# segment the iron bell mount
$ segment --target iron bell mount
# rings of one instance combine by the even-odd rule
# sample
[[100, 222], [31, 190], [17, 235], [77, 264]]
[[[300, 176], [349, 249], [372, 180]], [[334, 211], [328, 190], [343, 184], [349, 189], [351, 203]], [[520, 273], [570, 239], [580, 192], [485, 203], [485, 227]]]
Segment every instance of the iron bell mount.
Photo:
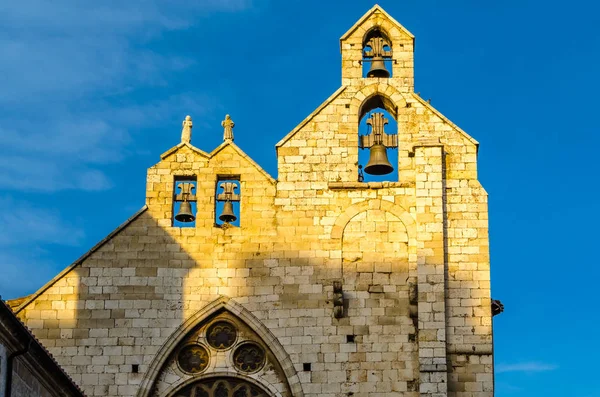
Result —
[[392, 55], [392, 51], [385, 50], [385, 46], [391, 48], [390, 43], [380, 35], [377, 35], [370, 38], [365, 44], [365, 48], [369, 47], [371, 50], [364, 50], [364, 56], [372, 59], [362, 61], [370, 61], [370, 68], [367, 73], [367, 77], [378, 77], [385, 78], [390, 77], [390, 72], [386, 69], [384, 61], [386, 59], [391, 59]]
[[177, 187], [181, 192], [175, 195], [174, 200], [175, 201], [181, 202], [178, 213], [175, 216], [175, 220], [185, 223], [193, 222], [196, 218], [192, 211], [191, 202], [196, 201], [196, 195], [192, 192], [196, 187], [193, 183], [189, 182], [182, 182], [177, 185]]
[[223, 190], [223, 192], [217, 195], [217, 201], [225, 201], [222, 212], [218, 218], [226, 224], [229, 224], [236, 221], [238, 219], [234, 212], [233, 206], [233, 202], [240, 201], [240, 195], [235, 193], [235, 190], [239, 188], [236, 183], [232, 182], [224, 182], [219, 185]]
[[359, 136], [359, 146], [361, 149], [370, 148], [370, 157], [368, 162], [364, 169], [365, 172], [372, 175], [385, 175], [391, 173], [394, 169], [387, 156], [387, 148], [395, 148], [398, 146], [397, 141], [397, 135], [387, 134], [384, 130], [384, 126], [388, 123], [388, 119], [384, 117], [384, 113], [372, 113], [367, 121], [367, 125], [370, 126], [371, 134]]

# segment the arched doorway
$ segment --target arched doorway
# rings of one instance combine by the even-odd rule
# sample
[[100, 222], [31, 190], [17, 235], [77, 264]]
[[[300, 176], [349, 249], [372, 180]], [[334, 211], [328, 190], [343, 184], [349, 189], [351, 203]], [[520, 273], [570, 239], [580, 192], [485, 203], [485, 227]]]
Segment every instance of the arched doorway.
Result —
[[272, 395], [258, 386], [243, 379], [232, 377], [213, 377], [200, 380], [184, 387], [173, 394], [172, 397], [269, 397]]

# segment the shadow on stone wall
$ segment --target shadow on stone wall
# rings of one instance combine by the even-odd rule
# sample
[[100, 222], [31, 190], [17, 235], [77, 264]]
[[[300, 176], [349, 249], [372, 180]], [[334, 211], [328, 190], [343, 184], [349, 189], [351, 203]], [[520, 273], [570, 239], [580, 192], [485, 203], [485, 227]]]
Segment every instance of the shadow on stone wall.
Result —
[[[407, 312], [397, 308], [407, 299], [408, 289], [391, 284], [372, 291], [350, 287], [345, 294], [350, 310], [345, 318], [333, 319], [333, 281], [342, 279], [341, 254], [323, 258], [308, 250], [291, 250], [294, 244], [277, 237], [276, 228], [253, 238], [238, 228], [162, 228], [146, 210], [29, 304], [20, 315], [88, 395], [135, 396], [146, 372], [160, 349], [186, 320], [221, 296], [229, 297], [242, 306], [274, 335], [297, 372], [299, 381], [312, 392], [358, 393], [366, 390], [391, 391], [412, 391], [418, 374], [416, 345], [409, 335], [415, 332]], [[393, 265], [387, 259], [380, 276], [389, 278]], [[343, 274], [349, 280], [361, 278], [359, 269], [357, 275]], [[311, 371], [304, 371], [304, 364], [311, 364]]]

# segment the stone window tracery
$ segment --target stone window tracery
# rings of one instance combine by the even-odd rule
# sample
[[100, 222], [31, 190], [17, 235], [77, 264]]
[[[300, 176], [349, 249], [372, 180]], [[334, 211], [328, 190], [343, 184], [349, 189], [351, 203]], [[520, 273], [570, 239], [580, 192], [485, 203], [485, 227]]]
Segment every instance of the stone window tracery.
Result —
[[180, 351], [177, 358], [177, 363], [182, 370], [183, 371], [190, 374], [196, 374], [205, 370], [209, 362], [209, 355], [207, 350], [202, 346], [198, 344], [191, 344], [183, 347]]
[[207, 331], [207, 341], [211, 347], [222, 350], [230, 348], [235, 342], [237, 338], [237, 332], [236, 327], [232, 324], [228, 322], [224, 321], [217, 321], [210, 326]]
[[201, 380], [186, 387], [177, 392], [173, 397], [264, 397], [270, 396], [269, 394], [255, 385], [241, 379], [226, 377], [218, 377]]
[[256, 372], [264, 366], [265, 360], [265, 352], [262, 347], [261, 347], [255, 343], [250, 342], [243, 344], [236, 349], [233, 356], [235, 367], [240, 371], [250, 373]]
[[[271, 386], [267, 388], [262, 387], [263, 377], [270, 380], [265, 384], [275, 385], [276, 389], [284, 391], [281, 395], [285, 397], [291, 396], [285, 372], [269, 346], [246, 322], [239, 320], [233, 313], [222, 311], [214, 314], [200, 323], [192, 330], [188, 331], [187, 336], [178, 343], [178, 347], [172, 350], [171, 357], [166, 367], [163, 369], [153, 395], [163, 395], [171, 397], [210, 397], [214, 396], [225, 397], [272, 396]], [[246, 378], [249, 374], [253, 378]]]

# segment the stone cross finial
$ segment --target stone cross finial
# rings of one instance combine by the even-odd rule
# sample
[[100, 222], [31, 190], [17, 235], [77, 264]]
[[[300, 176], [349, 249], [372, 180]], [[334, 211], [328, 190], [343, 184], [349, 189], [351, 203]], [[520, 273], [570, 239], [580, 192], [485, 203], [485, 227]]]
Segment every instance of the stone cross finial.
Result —
[[192, 128], [193, 124], [192, 121], [191, 116], [187, 115], [185, 119], [182, 123], [182, 130], [181, 141], [184, 142], [190, 143], [191, 141]]
[[234, 139], [233, 132], [233, 128], [235, 124], [231, 119], [230, 115], [228, 114], [227, 114], [221, 124], [224, 129], [224, 133], [223, 138], [224, 141], [229, 140], [233, 141]]

